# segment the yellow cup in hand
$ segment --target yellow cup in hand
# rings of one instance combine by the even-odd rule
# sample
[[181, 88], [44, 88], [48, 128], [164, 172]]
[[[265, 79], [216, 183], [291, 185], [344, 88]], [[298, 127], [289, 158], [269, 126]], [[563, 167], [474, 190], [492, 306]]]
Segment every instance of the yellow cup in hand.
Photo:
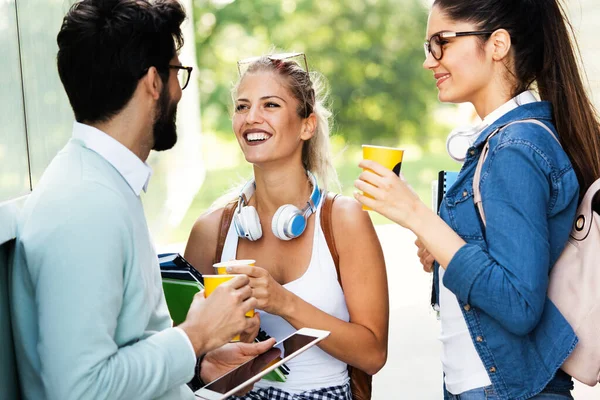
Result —
[[[203, 275], [204, 281], [204, 294], [205, 298], [209, 297], [219, 285], [232, 279], [237, 275]], [[244, 315], [250, 318], [254, 316], [255, 312], [254, 310], [250, 310]], [[238, 342], [240, 339], [240, 335], [238, 334], [230, 341], [234, 342]]]
[[228, 274], [226, 268], [232, 266], [234, 267], [239, 266], [255, 266], [255, 260], [250, 259], [246, 259], [242, 260], [231, 260], [213, 264], [213, 267], [216, 275], [223, 275]]
[[[363, 159], [372, 160], [393, 171], [396, 175], [400, 176], [401, 162], [402, 164], [404, 150], [391, 147], [368, 145], [362, 145], [363, 155]], [[368, 207], [363, 205], [363, 210], [372, 210]], [[371, 198], [373, 197], [365, 193], [363, 194], [367, 197]]]

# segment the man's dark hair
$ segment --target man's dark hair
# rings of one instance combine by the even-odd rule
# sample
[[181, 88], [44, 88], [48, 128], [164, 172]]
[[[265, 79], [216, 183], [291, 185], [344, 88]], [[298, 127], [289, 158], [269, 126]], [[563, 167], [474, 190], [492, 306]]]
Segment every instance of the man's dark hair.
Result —
[[185, 10], [176, 0], [157, 0], [152, 2], [144, 0], [84, 0], [74, 4], [64, 18], [57, 39], [59, 49], [57, 57], [58, 72], [78, 122], [100, 122], [107, 121], [119, 112], [130, 100], [141, 78], [152, 65], [157, 69], [162, 80], [166, 83], [169, 76], [169, 62], [183, 45], [183, 37], [180, 27], [185, 18]]

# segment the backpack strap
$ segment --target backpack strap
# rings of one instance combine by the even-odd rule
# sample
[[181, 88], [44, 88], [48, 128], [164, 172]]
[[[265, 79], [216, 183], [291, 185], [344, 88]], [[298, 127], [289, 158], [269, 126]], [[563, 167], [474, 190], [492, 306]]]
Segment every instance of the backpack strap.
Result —
[[215, 256], [214, 255], [213, 263], [217, 263], [221, 261], [223, 249], [230, 225], [232, 221], [233, 217], [237, 204], [237, 199], [235, 202], [231, 202], [227, 204], [224, 208], [219, 228], [218, 237]]
[[327, 243], [330, 252], [334, 262], [339, 282], [341, 287], [341, 280], [339, 266], [339, 255], [334, 240], [332, 222], [332, 211], [333, 203], [339, 195], [331, 192], [327, 192], [323, 205], [322, 205], [320, 217], [321, 227]]
[[[321, 227], [334, 262], [340, 287], [343, 289], [339, 267], [339, 254], [336, 247], [333, 234], [332, 219], [332, 211], [333, 203], [339, 195], [328, 191], [322, 206], [320, 217]], [[372, 393], [372, 376], [357, 368], [348, 365], [348, 375], [350, 379], [350, 383], [353, 400], [370, 400]]]
[[489, 152], [489, 140], [502, 130], [513, 124], [524, 123], [533, 123], [542, 127], [551, 134], [551, 135], [557, 142], [562, 147], [558, 138], [546, 125], [539, 121], [534, 119], [526, 119], [524, 120], [514, 121], [498, 128], [487, 137], [486, 141], [478, 160], [473, 180], [473, 190], [474, 202], [480, 214], [484, 227], [486, 226], [486, 219], [482, 203], [482, 199], [480, 189], [480, 182], [482, 169]]

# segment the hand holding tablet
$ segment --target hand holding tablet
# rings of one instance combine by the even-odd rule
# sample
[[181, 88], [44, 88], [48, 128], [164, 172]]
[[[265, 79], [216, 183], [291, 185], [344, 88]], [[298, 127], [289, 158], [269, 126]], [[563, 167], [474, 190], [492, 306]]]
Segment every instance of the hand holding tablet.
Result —
[[[259, 380], [265, 375], [274, 369], [305, 351], [327, 337], [331, 332], [307, 328], [302, 328], [275, 345], [275, 346], [264, 353], [255, 357], [195, 392], [197, 398], [208, 400], [222, 400], [236, 393]], [[268, 365], [279, 356], [281, 359], [275, 363]]]

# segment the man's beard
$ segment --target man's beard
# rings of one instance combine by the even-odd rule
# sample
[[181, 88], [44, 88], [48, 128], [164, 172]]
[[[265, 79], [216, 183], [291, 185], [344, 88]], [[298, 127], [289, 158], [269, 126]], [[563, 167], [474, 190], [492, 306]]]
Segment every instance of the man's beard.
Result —
[[154, 143], [153, 150], [160, 151], [171, 149], [177, 141], [176, 122], [177, 103], [171, 104], [171, 99], [165, 86], [162, 92], [157, 106], [158, 108], [158, 117], [153, 126], [153, 131]]

